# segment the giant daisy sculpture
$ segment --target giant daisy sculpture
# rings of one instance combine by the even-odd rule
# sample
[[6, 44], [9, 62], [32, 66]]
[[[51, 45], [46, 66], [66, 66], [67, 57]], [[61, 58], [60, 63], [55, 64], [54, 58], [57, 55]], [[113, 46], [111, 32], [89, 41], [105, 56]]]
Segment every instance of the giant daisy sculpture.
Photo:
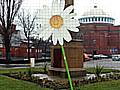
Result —
[[41, 32], [40, 30], [40, 38], [43, 38], [43, 40], [47, 40], [52, 34], [52, 40], [54, 45], [58, 44], [57, 43], [57, 40], [61, 46], [64, 42], [62, 41], [65, 40], [68, 42], [72, 40], [72, 38], [68, 30], [75, 32], [78, 32], [79, 30], [79, 29], [75, 27], [79, 26], [79, 24], [78, 20], [72, 18], [77, 15], [74, 13], [69, 13], [73, 10], [73, 6], [72, 5], [68, 7], [64, 10], [65, 2], [65, 0], [60, 0], [60, 3], [59, 1], [58, 3], [59, 0], [53, 0], [52, 5], [51, 11], [48, 6], [43, 6], [43, 10], [40, 11], [40, 20], [43, 26], [43, 31]]
[[79, 24], [78, 20], [77, 20], [73, 18], [77, 15], [75, 13], [71, 13], [71, 12], [73, 9], [73, 5], [70, 6], [65, 9], [64, 10], [65, 6], [65, 0], [53, 0], [52, 4], [52, 8], [51, 9], [47, 6], [43, 6], [43, 8], [44, 9], [40, 10], [40, 23], [42, 23], [43, 32], [39, 31], [38, 30], [39, 34], [39, 38], [43, 38], [41, 39], [45, 40], [49, 39], [52, 35], [52, 40], [54, 45], [56, 45], [58, 43], [61, 45], [63, 57], [64, 57], [64, 62], [66, 66], [66, 70], [68, 75], [69, 83], [70, 81], [71, 90], [73, 90], [72, 83], [72, 81], [70, 77], [69, 70], [65, 54], [64, 47], [63, 48], [64, 40], [66, 40], [68, 42], [72, 40], [72, 38], [69, 32], [69, 31], [78, 32], [79, 30], [79, 29], [75, 27], [79, 26]]

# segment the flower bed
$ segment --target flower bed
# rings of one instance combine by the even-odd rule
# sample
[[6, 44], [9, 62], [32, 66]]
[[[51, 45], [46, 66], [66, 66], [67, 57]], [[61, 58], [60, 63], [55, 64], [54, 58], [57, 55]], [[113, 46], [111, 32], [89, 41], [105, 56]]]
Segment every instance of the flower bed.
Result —
[[[36, 76], [37, 77], [32, 76], [30, 73], [26, 72], [20, 72], [16, 73], [12, 73], [8, 74], [8, 76], [13, 77], [13, 78], [32, 82], [39, 84], [41, 87], [52, 88], [57, 90], [60, 89], [68, 89], [69, 88], [69, 84], [68, 80], [48, 80], [48, 78], [46, 78], [40, 79], [40, 78]], [[117, 80], [120, 79], [120, 73], [110, 73], [103, 75], [100, 77], [99, 78], [95, 77], [87, 78], [85, 77], [80, 80], [73, 80], [73, 86], [75, 87], [79, 87], [79, 85], [83, 85], [92, 83], [101, 82], [113, 80]]]

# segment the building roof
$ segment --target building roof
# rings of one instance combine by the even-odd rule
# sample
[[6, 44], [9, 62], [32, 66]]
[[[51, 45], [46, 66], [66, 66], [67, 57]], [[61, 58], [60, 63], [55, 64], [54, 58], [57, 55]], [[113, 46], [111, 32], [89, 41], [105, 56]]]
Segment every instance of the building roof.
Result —
[[114, 24], [115, 19], [109, 16], [110, 15], [105, 12], [104, 11], [104, 10], [100, 8], [96, 5], [95, 4], [93, 8], [88, 10], [84, 12], [82, 16], [79, 20], [80, 23], [88, 24], [93, 23], [99, 23], [110, 24]]
[[110, 16], [105, 12], [104, 11], [104, 10], [95, 5], [92, 9], [85, 11], [82, 16]]

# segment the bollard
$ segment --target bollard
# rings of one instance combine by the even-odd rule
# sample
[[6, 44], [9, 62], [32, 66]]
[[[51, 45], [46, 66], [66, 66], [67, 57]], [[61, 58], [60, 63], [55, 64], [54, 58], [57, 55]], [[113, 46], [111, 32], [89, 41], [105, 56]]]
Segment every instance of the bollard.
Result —
[[33, 67], [35, 66], [35, 58], [30, 58], [30, 66]]

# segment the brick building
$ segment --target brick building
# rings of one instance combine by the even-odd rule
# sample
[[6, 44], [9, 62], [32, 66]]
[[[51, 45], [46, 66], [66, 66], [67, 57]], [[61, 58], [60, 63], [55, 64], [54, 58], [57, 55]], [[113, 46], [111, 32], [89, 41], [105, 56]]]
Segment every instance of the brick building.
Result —
[[83, 39], [84, 51], [88, 53], [105, 54], [113, 54], [120, 53], [120, 25], [116, 26], [114, 25], [115, 19], [111, 17], [107, 14], [101, 9], [97, 6], [95, 5], [93, 8], [88, 11], [84, 12], [84, 13], [80, 19], [79, 18], [80, 26], [80, 32], [82, 35], [81, 39], [82, 38]]

